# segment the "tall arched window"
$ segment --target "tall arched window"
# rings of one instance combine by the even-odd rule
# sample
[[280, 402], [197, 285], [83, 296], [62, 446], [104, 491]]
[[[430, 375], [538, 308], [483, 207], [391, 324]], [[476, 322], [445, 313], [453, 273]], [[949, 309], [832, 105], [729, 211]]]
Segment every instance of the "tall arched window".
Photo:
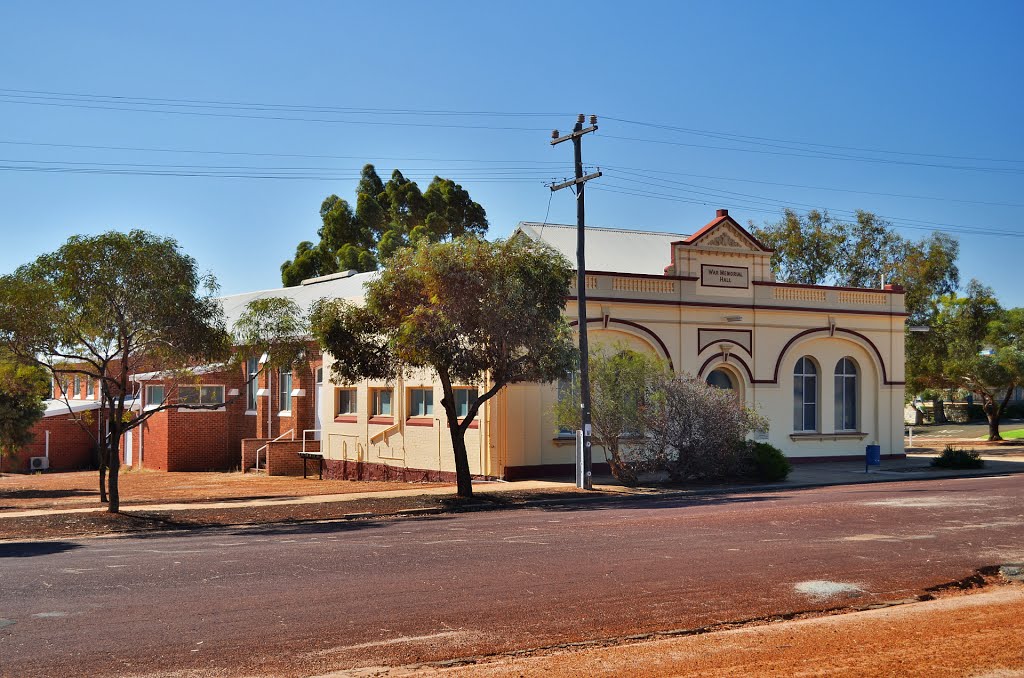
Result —
[[796, 363], [794, 370], [794, 431], [817, 431], [817, 369], [815, 364], [808, 356], [800, 358]]
[[857, 366], [851, 358], [843, 358], [837, 364], [835, 370], [835, 431], [857, 431], [858, 379]]

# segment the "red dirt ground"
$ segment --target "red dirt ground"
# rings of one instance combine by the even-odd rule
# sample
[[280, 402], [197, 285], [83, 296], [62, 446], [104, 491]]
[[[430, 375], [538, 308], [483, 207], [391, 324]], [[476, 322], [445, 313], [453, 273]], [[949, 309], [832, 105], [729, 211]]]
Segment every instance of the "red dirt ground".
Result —
[[[119, 479], [121, 505], [127, 507], [133, 505], [170, 502], [185, 502], [243, 498], [247, 499], [357, 493], [445, 486], [441, 484], [304, 479], [284, 476], [266, 476], [236, 472], [222, 472], [171, 473], [133, 470], [121, 472]], [[98, 491], [98, 471], [81, 471], [32, 475], [14, 474], [0, 474], [0, 511], [46, 508], [76, 508], [100, 506]]]

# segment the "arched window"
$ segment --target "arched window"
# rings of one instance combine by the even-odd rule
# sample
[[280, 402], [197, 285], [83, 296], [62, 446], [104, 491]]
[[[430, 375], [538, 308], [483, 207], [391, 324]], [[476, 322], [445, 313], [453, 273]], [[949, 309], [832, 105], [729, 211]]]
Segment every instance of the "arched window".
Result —
[[835, 370], [835, 431], [857, 431], [858, 379], [857, 366], [851, 358], [843, 358], [837, 364]]
[[731, 376], [726, 370], [720, 369], [715, 369], [707, 376], [706, 380], [707, 384], [723, 390], [735, 390], [735, 385]]
[[814, 362], [808, 357], [804, 356], [797, 361], [794, 370], [794, 431], [817, 431], [817, 368]]

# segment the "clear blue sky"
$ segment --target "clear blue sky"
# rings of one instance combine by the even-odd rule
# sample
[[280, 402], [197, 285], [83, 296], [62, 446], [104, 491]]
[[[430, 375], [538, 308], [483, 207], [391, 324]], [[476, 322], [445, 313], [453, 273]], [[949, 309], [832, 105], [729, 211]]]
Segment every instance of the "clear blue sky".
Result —
[[[100, 3], [4, 2], [0, 11], [0, 230], [0, 273], [59, 246], [70, 234], [139, 227], [175, 236], [228, 293], [279, 286], [279, 265], [302, 239], [315, 239], [320, 201], [331, 192], [351, 200], [359, 166], [373, 161], [385, 178], [395, 166], [427, 182], [435, 172], [461, 182], [487, 210], [495, 236], [508, 234], [520, 220], [543, 220], [550, 203], [545, 181], [571, 174], [571, 148], [548, 146], [550, 128], [568, 129], [577, 112], [601, 115], [600, 131], [585, 140], [584, 161], [609, 170], [587, 193], [590, 224], [692, 233], [724, 206], [742, 222], [775, 219], [782, 205], [852, 210], [860, 207], [893, 218], [907, 236], [925, 234], [908, 226], [955, 226], [962, 245], [961, 273], [994, 286], [1006, 305], [1024, 305], [1020, 271], [1024, 228], [1024, 42], [1024, 3], [724, 2], [709, 3], [252, 2]], [[575, 217], [572, 196], [564, 190], [551, 198], [549, 221], [572, 223]], [[541, 114], [537, 115], [356, 114], [338, 108]], [[69, 97], [64, 93], [175, 100], [148, 107], [124, 99]], [[256, 103], [256, 107], [180, 106], [181, 100]], [[291, 178], [236, 178], [168, 175], [212, 172]], [[630, 124], [613, 118], [685, 128], [699, 133]], [[125, 151], [40, 144], [166, 149]]]

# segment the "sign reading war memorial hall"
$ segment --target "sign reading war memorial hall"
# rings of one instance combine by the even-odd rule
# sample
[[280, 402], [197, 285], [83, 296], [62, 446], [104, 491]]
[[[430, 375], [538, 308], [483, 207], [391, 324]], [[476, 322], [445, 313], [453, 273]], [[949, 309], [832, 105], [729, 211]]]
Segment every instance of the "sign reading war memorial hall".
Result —
[[749, 269], [746, 267], [737, 267], [718, 265], [701, 265], [701, 285], [711, 287], [719, 287], [738, 288], [745, 289], [749, 287]]

